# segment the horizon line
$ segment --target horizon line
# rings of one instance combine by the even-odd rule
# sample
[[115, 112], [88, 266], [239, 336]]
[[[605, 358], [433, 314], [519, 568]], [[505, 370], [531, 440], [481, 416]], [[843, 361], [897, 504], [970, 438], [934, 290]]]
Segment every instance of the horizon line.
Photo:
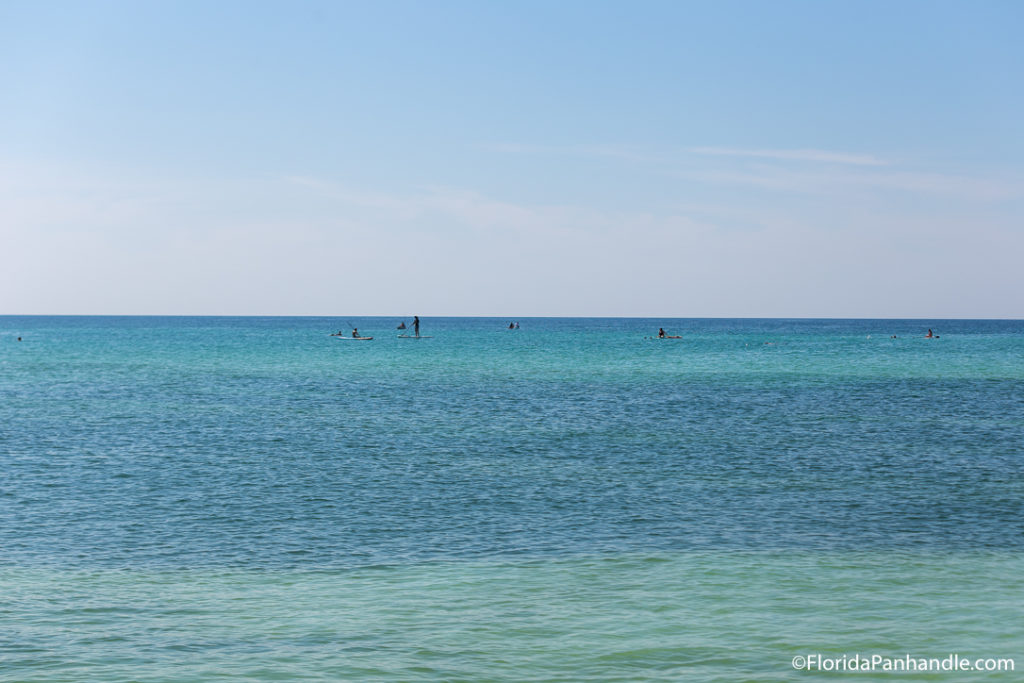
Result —
[[[541, 319], [586, 319], [627, 320], [631, 319], [704, 320], [887, 320], [991, 321], [1024, 322], [1024, 317], [984, 317], [980, 318], [962, 317], [885, 316], [875, 317], [854, 316], [846, 317], [824, 316], [715, 316], [637, 315], [631, 316], [609, 315], [427, 315], [419, 318], [466, 318], [514, 320]], [[330, 314], [191, 314], [81, 313], [0, 313], [0, 318], [137, 318], [347, 318], [378, 318], [401, 319], [415, 317], [410, 315], [388, 314], [360, 314], [352, 313]]]

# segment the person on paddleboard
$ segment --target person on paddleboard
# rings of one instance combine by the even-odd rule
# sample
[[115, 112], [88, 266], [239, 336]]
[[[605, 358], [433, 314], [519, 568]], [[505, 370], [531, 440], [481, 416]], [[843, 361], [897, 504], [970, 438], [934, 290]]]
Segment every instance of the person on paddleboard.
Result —
[[414, 316], [413, 325], [415, 337], [420, 335], [419, 327], [420, 323], [418, 316]]
[[658, 335], [659, 338], [665, 338], [666, 334], [663, 328], [659, 328]]
[[352, 335], [353, 338], [357, 338], [359, 337], [358, 330], [357, 328], [353, 328]]

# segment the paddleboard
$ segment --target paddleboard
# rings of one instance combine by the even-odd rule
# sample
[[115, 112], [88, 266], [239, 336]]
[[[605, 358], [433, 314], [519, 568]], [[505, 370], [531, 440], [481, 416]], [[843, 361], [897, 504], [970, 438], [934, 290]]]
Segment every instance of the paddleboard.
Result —
[[373, 337], [355, 337], [345, 336], [331, 335], [339, 340], [362, 341], [373, 340]]
[[419, 336], [415, 335], [397, 335], [397, 338], [406, 339], [428, 339], [433, 338], [432, 336], [420, 335]]

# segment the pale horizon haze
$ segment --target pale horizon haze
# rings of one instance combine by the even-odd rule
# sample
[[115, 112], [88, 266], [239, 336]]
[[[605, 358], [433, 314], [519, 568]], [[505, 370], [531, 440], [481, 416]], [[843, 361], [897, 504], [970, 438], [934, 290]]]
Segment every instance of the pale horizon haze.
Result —
[[312, 315], [959, 318], [1024, 318], [1024, 40], [1024, 4], [1017, 2], [201, 2], [36, 2], [0, 0], [0, 315]]

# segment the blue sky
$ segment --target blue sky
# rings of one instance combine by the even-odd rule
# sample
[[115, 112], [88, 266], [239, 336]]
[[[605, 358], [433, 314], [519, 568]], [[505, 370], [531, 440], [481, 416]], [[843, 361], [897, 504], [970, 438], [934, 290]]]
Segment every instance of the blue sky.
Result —
[[321, 314], [913, 317], [1024, 317], [1020, 257], [1024, 252], [1024, 40], [1024, 4], [1013, 2], [379, 2], [0, 2], [0, 313], [155, 314]]

